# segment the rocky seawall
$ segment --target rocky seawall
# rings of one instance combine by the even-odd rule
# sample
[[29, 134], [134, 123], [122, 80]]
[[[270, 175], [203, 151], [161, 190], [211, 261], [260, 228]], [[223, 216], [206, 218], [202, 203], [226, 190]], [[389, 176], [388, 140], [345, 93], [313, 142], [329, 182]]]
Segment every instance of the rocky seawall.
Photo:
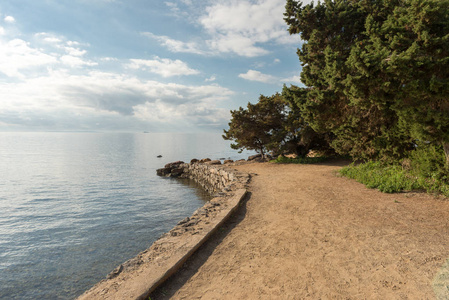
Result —
[[103, 280], [79, 297], [79, 299], [148, 299], [149, 294], [179, 269], [182, 265], [232, 214], [238, 207], [246, 192], [247, 185], [250, 180], [250, 174], [239, 172], [232, 168], [232, 165], [244, 163], [241, 161], [237, 162], [227, 161], [223, 164], [219, 161], [213, 161], [209, 159], [203, 160], [192, 160], [189, 164], [179, 161], [168, 164], [163, 168], [157, 170], [158, 175], [168, 177], [190, 178], [198, 183], [214, 197], [192, 215], [182, 220], [171, 230], [162, 236], [149, 248], [128, 261], [120, 265]]
[[188, 178], [197, 182], [201, 187], [212, 195], [222, 196], [241, 186], [241, 178], [248, 176], [245, 174], [240, 174], [230, 167], [233, 165], [242, 163], [244, 160], [236, 162], [227, 159], [222, 165], [220, 160], [213, 160], [207, 159], [199, 161], [194, 159], [189, 163], [185, 163], [181, 161], [170, 163], [163, 168], [157, 170], [157, 174], [160, 176], [171, 177]]

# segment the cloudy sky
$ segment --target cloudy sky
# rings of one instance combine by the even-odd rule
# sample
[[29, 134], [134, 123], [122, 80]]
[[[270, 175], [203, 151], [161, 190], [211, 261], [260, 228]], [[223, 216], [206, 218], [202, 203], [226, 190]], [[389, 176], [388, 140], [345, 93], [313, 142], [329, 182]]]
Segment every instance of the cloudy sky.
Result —
[[283, 83], [299, 85], [300, 64], [295, 49], [301, 46], [299, 36], [288, 36], [283, 19], [285, 0], [66, 0], [1, 0], [0, 5], [0, 131], [110, 131], [191, 132], [226, 129], [230, 117], [229, 110], [257, 101], [259, 94], [270, 95], [281, 90]]

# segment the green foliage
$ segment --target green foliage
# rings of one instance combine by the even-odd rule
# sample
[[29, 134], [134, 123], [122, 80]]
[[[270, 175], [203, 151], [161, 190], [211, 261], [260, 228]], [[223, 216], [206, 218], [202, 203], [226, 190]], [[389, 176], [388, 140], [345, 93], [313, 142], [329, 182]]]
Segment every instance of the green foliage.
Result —
[[356, 180], [364, 184], [369, 188], [376, 188], [383, 192], [391, 193], [406, 190], [411, 190], [420, 188], [415, 181], [408, 177], [405, 171], [398, 165], [385, 165], [380, 162], [370, 161], [356, 166], [352, 165], [344, 168], [340, 171], [342, 175]]
[[428, 143], [420, 143], [415, 150], [410, 152], [409, 159], [410, 163], [410, 167], [409, 171], [416, 176], [430, 179], [437, 180], [447, 181], [448, 177], [448, 172], [447, 168], [444, 163], [445, 159], [444, 151], [441, 146]]
[[270, 97], [260, 96], [258, 103], [254, 104], [248, 103], [247, 110], [241, 107], [237, 110], [231, 111], [232, 118], [229, 124], [229, 130], [224, 130], [223, 138], [226, 140], [232, 140], [236, 142], [230, 145], [234, 149], [241, 149], [255, 150], [259, 152], [263, 155], [268, 151], [278, 149], [283, 141], [286, 134], [284, 126], [287, 116], [286, 111], [287, 107], [280, 94], [276, 94]]
[[404, 0], [394, 5], [389, 5], [384, 1], [382, 5], [376, 5], [386, 11], [380, 19], [375, 12], [368, 14], [365, 25], [365, 41], [353, 48], [347, 65], [350, 69], [351, 74], [346, 81], [348, 95], [353, 98], [369, 96], [375, 103], [388, 107], [395, 115], [398, 120], [396, 126], [414, 139], [437, 142], [443, 145], [449, 143], [449, 100], [447, 96], [449, 89], [449, 0]]
[[385, 0], [379, 1], [327, 0], [316, 4], [303, 5], [301, 1], [288, 0], [284, 19], [288, 25], [290, 34], [300, 34], [304, 42], [298, 53], [302, 65], [301, 80], [308, 87], [295, 98], [305, 120], [318, 133], [333, 133], [331, 145], [338, 153], [364, 159], [384, 159], [391, 160], [403, 158], [412, 148], [415, 139], [442, 143], [449, 165], [449, 48], [449, 0]]
[[276, 158], [277, 159], [270, 161], [275, 163], [294, 164], [311, 164], [323, 162], [329, 159], [328, 157], [305, 157], [289, 158], [281, 155]]
[[449, 184], [446, 180], [433, 179], [423, 176], [419, 176], [397, 164], [385, 164], [381, 162], [370, 161], [365, 163], [357, 165], [352, 164], [340, 170], [340, 173], [345, 176], [356, 180], [364, 184], [369, 188], [376, 188], [383, 192], [390, 193], [417, 190], [426, 190], [427, 192], [440, 193], [449, 198]]
[[232, 118], [229, 124], [229, 130], [224, 130], [223, 138], [227, 140], [232, 140], [235, 142], [230, 146], [234, 149], [244, 149], [255, 150], [263, 154], [269, 151], [276, 153], [286, 152], [304, 156], [312, 149], [318, 150], [329, 149], [329, 145], [322, 135], [317, 134], [303, 119], [300, 114], [298, 109], [293, 102], [286, 101], [284, 95], [276, 94], [270, 97], [260, 96], [258, 103], [254, 104], [249, 103], [246, 109], [240, 107], [239, 110], [231, 111]]
[[330, 147], [331, 135], [327, 132], [323, 132], [319, 133], [310, 126], [307, 116], [307, 110], [304, 109], [304, 104], [306, 101], [307, 89], [295, 86], [288, 88], [284, 85], [282, 95], [285, 101], [289, 104], [290, 110], [287, 123], [287, 129], [291, 136], [292, 137], [286, 145], [285, 150], [290, 153], [295, 153], [300, 156], [306, 156], [311, 149], [330, 154], [334, 154], [334, 150]]

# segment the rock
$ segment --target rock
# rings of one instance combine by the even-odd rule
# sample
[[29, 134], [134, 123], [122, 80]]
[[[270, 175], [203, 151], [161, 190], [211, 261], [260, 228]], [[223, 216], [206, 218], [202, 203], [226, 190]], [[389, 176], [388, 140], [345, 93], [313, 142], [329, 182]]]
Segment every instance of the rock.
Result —
[[268, 154], [265, 154], [263, 157], [261, 154], [257, 154], [248, 157], [248, 161], [254, 161], [263, 162], [268, 161], [272, 159], [272, 156]]
[[220, 192], [212, 196], [215, 197], [226, 197], [227, 195], [228, 194], [224, 192]]
[[190, 162], [190, 164], [198, 163], [199, 161], [199, 160], [194, 158], [194, 160], [193, 158]]
[[188, 227], [196, 225], [200, 222], [200, 219], [190, 219], [190, 221], [186, 223], [185, 223], [181, 226], [185, 227]]
[[171, 170], [171, 168], [160, 168], [162, 169], [157, 169], [156, 171], [158, 176], [165, 176], [169, 174], [170, 174]]
[[230, 159], [226, 159], [228, 160], [224, 160], [223, 164], [227, 164], [235, 162], [234, 161]]
[[165, 165], [165, 168], [169, 168], [178, 167], [179, 165], [185, 163], [182, 161], [177, 161], [175, 162], [169, 163]]
[[157, 158], [161, 158], [162, 156], [163, 155], [158, 155]]
[[175, 177], [177, 177], [184, 173], [184, 162], [182, 161], [178, 161], [174, 162], [166, 164], [164, 168], [158, 169], [156, 171], [158, 176]]
[[177, 225], [182, 225], [190, 221], [190, 219], [191, 218], [187, 217], [186, 218], [180, 221]]
[[225, 160], [227, 158], [219, 158], [219, 160]]
[[173, 168], [175, 169], [171, 169], [170, 174], [171, 177], [177, 177], [181, 175], [184, 171], [184, 169], [182, 168]]
[[219, 160], [212, 160], [205, 163], [208, 163], [206, 164], [213, 165], [221, 165], [221, 161]]
[[123, 265], [120, 265], [110, 273], [107, 275], [107, 279], [112, 279], [116, 277], [121, 273], [123, 269]]
[[250, 161], [254, 160], [258, 158], [261, 158], [262, 156], [262, 154], [255, 154], [257, 155], [253, 155], [248, 157], [248, 161]]
[[203, 159], [202, 159], [198, 162], [202, 163], [205, 163], [211, 161], [211, 159], [209, 158], [205, 158]]

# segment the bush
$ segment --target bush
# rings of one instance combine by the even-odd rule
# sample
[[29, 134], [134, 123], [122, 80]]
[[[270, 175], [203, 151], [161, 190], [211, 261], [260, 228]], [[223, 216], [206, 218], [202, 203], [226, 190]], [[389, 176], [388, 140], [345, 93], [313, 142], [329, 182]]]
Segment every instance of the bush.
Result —
[[359, 165], [352, 164], [340, 170], [340, 173], [345, 176], [356, 180], [364, 184], [369, 188], [376, 188], [383, 192], [390, 193], [405, 191], [420, 190], [426, 190], [427, 192], [440, 193], [449, 198], [449, 184], [444, 180], [418, 175], [412, 170], [404, 169], [401, 165], [397, 164], [388, 165], [377, 161], [377, 162], [370, 161]]
[[388, 166], [383, 164], [380, 162], [375, 162], [371, 161], [357, 166], [353, 164], [344, 168], [339, 172], [345, 176], [354, 179], [364, 184], [370, 188], [376, 188], [383, 192], [389, 193], [398, 192], [405, 190], [411, 190], [418, 187], [415, 186], [401, 166], [393, 165]]
[[419, 177], [422, 177], [437, 180], [447, 181], [447, 169], [444, 163], [446, 161], [444, 152], [441, 146], [437, 146], [430, 144], [421, 143], [417, 146], [415, 150], [410, 152], [409, 158], [411, 167], [410, 172]]

